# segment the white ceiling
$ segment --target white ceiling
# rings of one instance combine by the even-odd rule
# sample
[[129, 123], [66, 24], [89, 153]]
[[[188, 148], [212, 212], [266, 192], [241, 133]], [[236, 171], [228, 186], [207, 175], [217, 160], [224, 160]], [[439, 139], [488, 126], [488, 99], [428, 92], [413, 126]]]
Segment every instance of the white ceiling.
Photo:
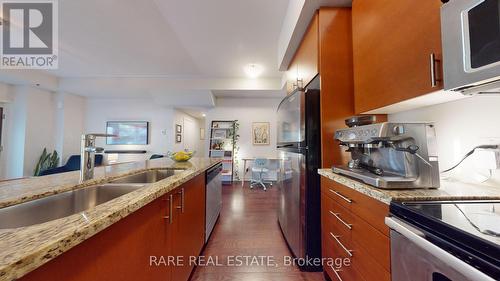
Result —
[[[321, 5], [345, 5], [346, 0], [150, 0], [59, 0], [59, 69], [54, 71], [0, 71], [0, 81], [16, 84], [40, 84], [43, 88], [97, 98], [129, 98], [146, 97], [167, 105], [190, 107], [211, 107], [215, 97], [271, 98], [284, 97], [282, 73], [278, 69], [294, 51], [308, 22], [307, 18]], [[244, 72], [244, 66], [250, 63], [263, 65], [264, 71], [258, 79], [247, 78]]]
[[52, 72], [60, 77], [155, 76], [196, 77], [245, 77], [243, 66], [249, 63], [260, 63], [265, 69], [262, 77], [279, 78], [281, 74], [276, 67], [276, 54], [278, 46], [278, 39], [288, 4], [288, 0], [146, 0], [59, 0], [60, 54], [59, 70]]
[[53, 72], [60, 77], [93, 77], [135, 75], [192, 75], [198, 72], [190, 56], [176, 37], [175, 33], [167, 23], [152, 0], [59, 0], [59, 69]]

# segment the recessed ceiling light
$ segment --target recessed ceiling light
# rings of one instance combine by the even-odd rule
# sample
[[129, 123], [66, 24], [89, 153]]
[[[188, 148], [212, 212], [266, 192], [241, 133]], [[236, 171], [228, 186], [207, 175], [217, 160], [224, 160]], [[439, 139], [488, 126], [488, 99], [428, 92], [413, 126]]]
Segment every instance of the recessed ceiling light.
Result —
[[204, 113], [200, 114], [203, 116], [201, 117], [206, 117], [206, 114]]
[[262, 66], [257, 64], [252, 63], [247, 65], [244, 68], [245, 73], [251, 78], [255, 78], [261, 75], [263, 71], [263, 67]]

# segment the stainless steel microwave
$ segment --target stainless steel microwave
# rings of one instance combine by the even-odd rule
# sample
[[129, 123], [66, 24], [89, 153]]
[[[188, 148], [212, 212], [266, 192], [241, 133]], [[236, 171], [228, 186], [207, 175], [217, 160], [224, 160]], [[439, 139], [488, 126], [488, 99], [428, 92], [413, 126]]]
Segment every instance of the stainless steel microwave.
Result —
[[465, 94], [488, 93], [500, 93], [500, 0], [450, 0], [441, 7], [441, 23], [443, 54], [444, 89], [459, 91]]

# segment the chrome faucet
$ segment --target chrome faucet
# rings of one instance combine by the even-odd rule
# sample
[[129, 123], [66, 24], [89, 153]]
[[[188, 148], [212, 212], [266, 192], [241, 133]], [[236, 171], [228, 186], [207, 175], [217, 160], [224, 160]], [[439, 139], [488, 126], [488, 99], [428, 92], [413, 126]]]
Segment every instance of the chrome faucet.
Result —
[[100, 147], [95, 147], [95, 141], [96, 137], [116, 137], [116, 135], [106, 134], [93, 133], [91, 134], [86, 134], [82, 135], [81, 142], [81, 159], [80, 178], [80, 182], [88, 180], [93, 179], [94, 175], [95, 153], [101, 153], [105, 150]]

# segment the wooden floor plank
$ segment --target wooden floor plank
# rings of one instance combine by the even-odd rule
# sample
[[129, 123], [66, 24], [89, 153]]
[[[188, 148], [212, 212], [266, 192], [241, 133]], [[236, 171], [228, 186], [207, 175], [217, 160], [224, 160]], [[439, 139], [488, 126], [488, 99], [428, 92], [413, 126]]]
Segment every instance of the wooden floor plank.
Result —
[[[323, 273], [301, 272], [297, 267], [284, 265], [284, 256], [292, 256], [282, 235], [277, 222], [278, 193], [274, 186], [265, 191], [261, 189], [250, 189], [247, 185], [243, 186], [236, 184], [223, 186], [223, 206], [219, 220], [202, 255], [206, 257], [218, 257], [223, 266], [201, 266], [197, 267], [191, 279], [193, 281], [232, 281], [236, 280], [247, 281], [324, 281]], [[278, 267], [263, 265], [227, 266], [227, 256], [273, 256]]]

